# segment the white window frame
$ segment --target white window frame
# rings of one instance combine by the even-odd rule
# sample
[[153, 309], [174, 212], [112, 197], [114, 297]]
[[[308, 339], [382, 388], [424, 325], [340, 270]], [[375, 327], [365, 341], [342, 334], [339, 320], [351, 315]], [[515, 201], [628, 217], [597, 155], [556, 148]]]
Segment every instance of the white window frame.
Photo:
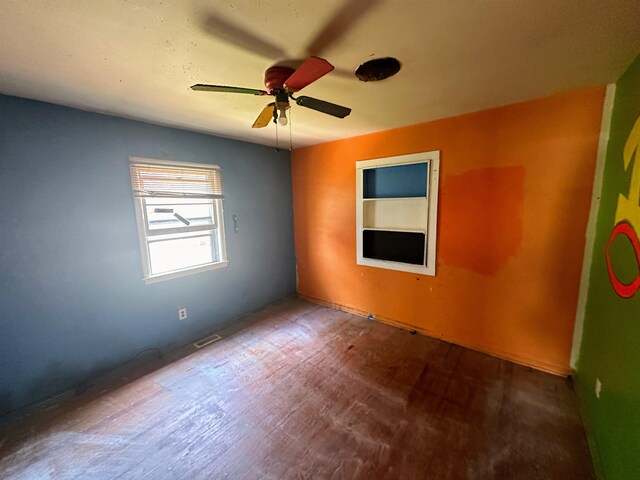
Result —
[[[213, 215], [214, 219], [213, 228], [209, 225], [198, 225], [164, 229], [160, 232], [149, 232], [145, 203], [145, 199], [154, 197], [138, 197], [134, 196], [134, 203], [143, 270], [143, 279], [146, 284], [150, 284], [216, 269], [223, 268], [228, 265], [224, 225], [223, 199], [212, 199]], [[157, 235], [185, 233], [187, 238], [191, 234], [198, 231], [210, 233], [217, 236], [218, 253], [220, 261], [185, 268], [156, 274], [152, 274], [151, 263], [149, 248], [150, 239]], [[137, 157], [129, 157], [130, 164], [139, 164], [204, 169], [213, 169], [220, 170], [219, 165], [193, 163], [152, 159]]]
[[[434, 276], [436, 272], [437, 222], [440, 151], [431, 151], [412, 154], [360, 161], [356, 161], [356, 224], [357, 264], [367, 266]], [[424, 224], [417, 225], [410, 231], [424, 232], [426, 236], [425, 241], [425, 265], [418, 265], [378, 259], [367, 258], [363, 256], [363, 231], [368, 229], [363, 227], [364, 209], [364, 203], [372, 199], [363, 199], [363, 181], [364, 171], [368, 169], [412, 164], [427, 163], [428, 179], [426, 201], [427, 218]], [[392, 229], [378, 228], [372, 228], [376, 230], [397, 231]]]

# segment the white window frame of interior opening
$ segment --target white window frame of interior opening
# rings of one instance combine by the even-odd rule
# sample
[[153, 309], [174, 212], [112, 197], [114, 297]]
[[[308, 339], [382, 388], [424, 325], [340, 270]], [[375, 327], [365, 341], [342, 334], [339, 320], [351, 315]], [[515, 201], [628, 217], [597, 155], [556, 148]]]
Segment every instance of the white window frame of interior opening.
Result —
[[[367, 160], [356, 161], [356, 216], [357, 264], [360, 265], [433, 276], [436, 274], [437, 228], [438, 198], [440, 150]], [[425, 251], [427, 261], [425, 266], [384, 260], [372, 259], [363, 257], [363, 177], [365, 169], [413, 164], [428, 163], [427, 208], [427, 217]]]
[[[214, 199], [213, 203], [216, 226], [212, 229], [201, 229], [196, 227], [195, 231], [218, 231], [218, 242], [221, 261], [217, 262], [154, 275], [151, 274], [150, 259], [146, 229], [146, 215], [144, 211], [142, 197], [134, 197], [134, 204], [143, 271], [143, 279], [146, 284], [150, 284], [182, 277], [206, 271], [224, 268], [228, 265], [224, 224], [224, 211], [222, 199]], [[165, 160], [152, 159], [140, 157], [129, 157], [130, 164], [154, 165], [216, 170], [220, 170], [220, 166], [213, 164], [204, 164]]]

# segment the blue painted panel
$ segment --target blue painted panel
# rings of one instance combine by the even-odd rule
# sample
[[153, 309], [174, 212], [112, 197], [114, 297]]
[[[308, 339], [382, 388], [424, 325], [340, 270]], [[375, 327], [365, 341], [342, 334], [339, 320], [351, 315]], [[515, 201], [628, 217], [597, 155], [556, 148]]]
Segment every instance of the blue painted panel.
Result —
[[425, 197], [427, 194], [427, 172], [428, 163], [419, 163], [417, 164], [404, 165], [367, 169], [363, 171], [363, 198], [389, 198], [412, 197]]
[[[289, 152], [262, 146], [71, 109], [50, 104], [0, 95], [0, 279], [0, 415], [69, 388], [101, 369], [115, 366], [146, 348], [185, 344], [203, 332], [214, 330], [273, 301], [295, 292], [295, 269]], [[129, 156], [220, 164], [225, 195], [224, 206], [229, 267], [149, 285], [144, 283], [129, 172]], [[188, 321], [178, 321], [177, 307], [188, 307]], [[237, 215], [239, 231], [234, 233], [232, 216]]]

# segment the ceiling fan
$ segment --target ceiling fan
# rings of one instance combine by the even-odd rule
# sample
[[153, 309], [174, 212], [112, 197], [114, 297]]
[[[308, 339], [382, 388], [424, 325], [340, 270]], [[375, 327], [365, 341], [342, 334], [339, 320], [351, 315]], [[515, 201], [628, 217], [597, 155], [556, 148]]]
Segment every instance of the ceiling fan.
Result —
[[289, 99], [294, 100], [296, 104], [323, 113], [339, 118], [343, 118], [350, 114], [351, 109], [343, 106], [306, 96], [293, 97], [294, 94], [333, 70], [334, 68], [327, 60], [314, 56], [310, 56], [295, 70], [285, 66], [273, 66], [267, 69], [264, 74], [264, 83], [266, 90], [218, 85], [196, 84], [191, 86], [191, 90], [200, 91], [248, 94], [262, 96], [275, 96], [275, 101], [266, 105], [253, 124], [251, 128], [262, 128], [267, 126], [271, 120], [283, 126], [288, 124], [286, 113], [290, 106]]

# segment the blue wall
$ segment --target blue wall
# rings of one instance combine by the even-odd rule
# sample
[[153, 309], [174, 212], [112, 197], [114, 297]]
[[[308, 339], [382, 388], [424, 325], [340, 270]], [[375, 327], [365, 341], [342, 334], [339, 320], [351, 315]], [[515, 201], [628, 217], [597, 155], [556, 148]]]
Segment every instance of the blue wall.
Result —
[[[0, 96], [0, 353], [0, 415], [73, 386], [98, 370], [119, 364], [144, 349], [186, 343], [200, 333], [214, 329], [264, 305], [295, 292], [295, 269], [289, 152], [261, 146], [189, 132], [12, 97]], [[218, 164], [222, 169], [229, 267], [149, 285], [144, 284], [129, 173], [129, 156]], [[188, 321], [177, 321], [177, 307], [188, 306]], [[239, 233], [233, 231], [232, 214], [238, 217]]]

